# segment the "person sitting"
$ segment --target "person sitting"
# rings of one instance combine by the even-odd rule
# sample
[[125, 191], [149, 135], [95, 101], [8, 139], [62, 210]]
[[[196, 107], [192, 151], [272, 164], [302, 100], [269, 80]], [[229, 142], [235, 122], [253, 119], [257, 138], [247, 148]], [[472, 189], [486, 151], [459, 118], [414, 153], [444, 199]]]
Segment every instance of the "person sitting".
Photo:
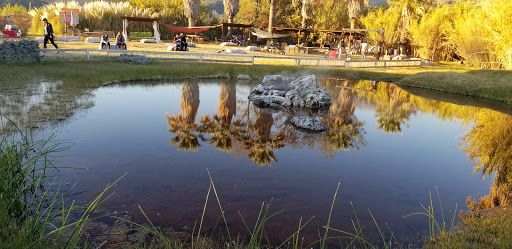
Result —
[[180, 35], [180, 39], [181, 47], [180, 51], [188, 51], [188, 46], [186, 38], [182, 32]]
[[109, 48], [110, 50], [110, 46], [109, 37], [106, 32], [104, 32], [101, 38], [101, 47], [103, 50], [103, 46], [106, 45], [108, 50]]
[[116, 42], [119, 50], [120, 49], [122, 48], [120, 47], [124, 47], [124, 50], [127, 50], [127, 47], [125, 42], [125, 38], [121, 32], [119, 32], [116, 38]]

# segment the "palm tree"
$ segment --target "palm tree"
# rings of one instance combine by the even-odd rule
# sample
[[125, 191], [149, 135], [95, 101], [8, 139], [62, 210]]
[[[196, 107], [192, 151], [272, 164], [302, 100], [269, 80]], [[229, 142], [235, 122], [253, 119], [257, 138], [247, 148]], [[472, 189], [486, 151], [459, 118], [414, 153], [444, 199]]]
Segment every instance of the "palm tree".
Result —
[[178, 113], [172, 116], [166, 115], [170, 127], [169, 131], [177, 135], [171, 139], [171, 144], [178, 144], [178, 150], [197, 150], [200, 145], [198, 140], [202, 137], [195, 119], [198, 109], [200, 101], [199, 98], [199, 88], [198, 83], [187, 83], [183, 83], [181, 103], [182, 113]]
[[302, 28], [306, 29], [307, 27], [307, 20], [311, 17], [312, 13], [311, 0], [303, 0], [302, 3], [302, 12], [301, 10], [302, 18]]
[[268, 28], [268, 32], [272, 33], [272, 27], [274, 26], [275, 12], [275, 0], [270, 0], [269, 20]]
[[184, 13], [185, 15], [188, 19], [189, 23], [189, 27], [191, 27], [195, 26], [196, 18], [200, 17], [199, 16], [200, 2], [200, 0], [183, 0], [184, 6]]
[[[223, 0], [224, 9], [224, 13], [226, 16], [228, 20], [228, 23], [233, 23], [233, 20], [239, 10], [239, 0]], [[233, 34], [233, 27], [228, 27], [228, 35], [230, 38]]]
[[364, 6], [364, 0], [348, 0], [348, 13], [351, 23], [351, 29], [353, 29], [357, 28], [357, 22], [360, 17], [361, 17], [363, 8]]

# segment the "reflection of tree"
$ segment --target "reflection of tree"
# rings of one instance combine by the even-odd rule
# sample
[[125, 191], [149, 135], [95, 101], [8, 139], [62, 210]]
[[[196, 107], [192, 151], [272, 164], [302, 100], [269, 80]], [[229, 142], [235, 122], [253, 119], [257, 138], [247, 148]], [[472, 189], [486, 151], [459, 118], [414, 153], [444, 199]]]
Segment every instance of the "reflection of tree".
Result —
[[182, 113], [178, 113], [172, 116], [166, 115], [170, 127], [169, 132], [175, 133], [175, 137], [171, 139], [171, 143], [178, 144], [178, 150], [197, 150], [200, 145], [199, 140], [201, 134], [198, 129], [198, 125], [195, 119], [198, 109], [200, 101], [199, 96], [199, 88], [198, 83], [189, 83], [187, 82], [183, 84], [181, 103]]
[[409, 100], [409, 94], [394, 85], [389, 84], [378, 87], [377, 90], [375, 101], [377, 105], [376, 110], [378, 129], [382, 129], [385, 133], [402, 133], [402, 124], [408, 127], [407, 122], [410, 115], [415, 112]]
[[[355, 107], [353, 90], [343, 87], [340, 91], [336, 102], [331, 105], [328, 116], [326, 119], [326, 124], [330, 129], [322, 138], [323, 141], [328, 149], [335, 151], [352, 149], [354, 148], [359, 149], [360, 146], [365, 146], [363, 134], [364, 132], [363, 128], [364, 123], [357, 120], [354, 114]], [[348, 87], [348, 80], [344, 83], [344, 87]]]
[[218, 113], [214, 114], [212, 119], [209, 115], [204, 115], [200, 120], [203, 130], [212, 136], [208, 139], [210, 144], [213, 144], [215, 149], [230, 151], [232, 150], [232, 142], [233, 136], [238, 136], [239, 132], [239, 125], [232, 125], [233, 118], [236, 113], [236, 84], [222, 83], [219, 98]]
[[463, 149], [476, 165], [475, 171], [481, 170], [483, 175], [490, 175], [495, 173], [495, 179], [490, 191], [489, 195], [481, 199], [479, 205], [472, 202], [469, 197], [468, 206], [473, 209], [482, 208], [487, 208], [499, 206], [504, 206], [512, 204], [512, 116], [488, 110], [482, 110], [477, 115], [477, 119], [476, 123], [473, 127], [464, 137], [463, 143], [461, 143]]
[[258, 111], [256, 119], [254, 123], [249, 124], [248, 128], [244, 134], [244, 147], [248, 152], [247, 157], [251, 158], [252, 162], [261, 165], [270, 165], [272, 161], [276, 161], [274, 154], [274, 150], [284, 147], [285, 144], [284, 137], [281, 133], [276, 134], [272, 134], [271, 129], [274, 122], [273, 114], [260, 109]]

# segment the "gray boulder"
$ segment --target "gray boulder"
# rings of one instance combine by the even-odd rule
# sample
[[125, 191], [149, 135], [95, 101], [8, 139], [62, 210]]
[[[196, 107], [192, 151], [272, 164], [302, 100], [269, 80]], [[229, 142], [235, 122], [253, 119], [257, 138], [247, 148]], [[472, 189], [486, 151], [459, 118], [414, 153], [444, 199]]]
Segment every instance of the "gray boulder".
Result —
[[260, 95], [256, 95], [251, 98], [251, 102], [255, 105], [259, 107], [268, 107], [274, 109], [279, 109], [283, 107], [291, 106], [291, 102], [287, 99], [285, 97], [279, 96]]
[[147, 60], [146, 56], [136, 55], [124, 54], [120, 54], [118, 58], [119, 61], [121, 62], [137, 64], [148, 64], [148, 60]]
[[289, 85], [291, 81], [292, 82], [293, 78], [280, 75], [269, 75], [265, 76], [262, 82], [263, 87], [267, 90], [273, 90], [288, 91], [294, 88], [292, 87], [294, 86]]
[[301, 116], [297, 117], [293, 117], [290, 122], [296, 127], [307, 130], [311, 131], [315, 131], [319, 132], [328, 130], [329, 128], [320, 122], [317, 118], [308, 116]]
[[[304, 107], [314, 109], [323, 107], [330, 106], [331, 103], [330, 94], [326, 88], [320, 85], [315, 75], [308, 75], [297, 78], [289, 84], [294, 85], [294, 89], [297, 91], [297, 96], [304, 100]], [[296, 98], [296, 96], [289, 96], [289, 98]]]
[[[330, 94], [327, 89], [320, 85], [315, 75], [306, 75], [293, 80], [289, 77], [278, 75], [269, 75], [264, 78], [261, 84], [260, 84], [253, 89], [248, 97], [252, 101], [258, 106], [269, 106], [271, 102], [275, 109], [280, 102], [284, 104], [281, 106], [303, 107], [311, 109], [317, 109], [330, 106]], [[272, 100], [271, 98], [257, 98], [257, 96], [276, 96], [283, 97], [288, 101], [285, 101], [280, 98]]]

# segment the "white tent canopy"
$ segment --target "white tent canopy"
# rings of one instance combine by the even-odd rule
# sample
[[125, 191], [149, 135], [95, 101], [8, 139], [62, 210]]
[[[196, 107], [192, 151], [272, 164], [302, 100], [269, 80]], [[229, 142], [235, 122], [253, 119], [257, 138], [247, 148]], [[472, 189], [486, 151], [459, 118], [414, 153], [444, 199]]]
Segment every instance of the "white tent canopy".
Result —
[[278, 38], [288, 37], [292, 35], [286, 34], [277, 34], [268, 32], [255, 28], [253, 28], [254, 32], [251, 32], [253, 35], [258, 37], [259, 38], [267, 39]]

